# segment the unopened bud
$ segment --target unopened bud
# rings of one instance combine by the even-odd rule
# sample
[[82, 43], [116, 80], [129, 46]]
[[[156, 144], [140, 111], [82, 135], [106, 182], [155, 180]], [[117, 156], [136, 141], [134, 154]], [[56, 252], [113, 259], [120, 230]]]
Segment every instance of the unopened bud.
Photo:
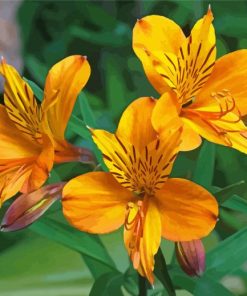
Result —
[[0, 229], [1, 231], [6, 232], [14, 231], [22, 229], [34, 222], [46, 212], [53, 203], [57, 200], [61, 198], [61, 193], [62, 189], [65, 184], [63, 182], [45, 186], [33, 192], [27, 194], [23, 194], [18, 197], [11, 205], [6, 212], [3, 218]]
[[203, 273], [205, 269], [205, 250], [203, 244], [201, 240], [191, 240], [193, 241], [181, 242], [177, 242], [176, 245], [176, 253], [177, 259], [180, 265], [184, 272], [188, 274], [190, 276], [201, 276]]

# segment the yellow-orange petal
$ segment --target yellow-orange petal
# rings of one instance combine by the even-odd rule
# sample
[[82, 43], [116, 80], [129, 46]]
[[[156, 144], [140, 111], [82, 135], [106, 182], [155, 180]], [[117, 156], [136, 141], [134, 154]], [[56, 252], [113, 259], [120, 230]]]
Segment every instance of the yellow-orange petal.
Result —
[[172, 129], [170, 130], [176, 129], [180, 126], [182, 126], [182, 122], [179, 116], [180, 111], [181, 107], [178, 103], [176, 94], [174, 92], [170, 91], [165, 93], [160, 97], [155, 106], [153, 110], [151, 121], [154, 128], [158, 133], [161, 133], [162, 131], [168, 129]]
[[14, 67], [10, 65], [6, 64], [5, 60], [2, 60], [2, 63], [0, 67], [0, 73], [4, 76], [5, 80], [4, 89], [4, 101], [8, 115], [9, 117], [19, 130], [32, 140], [41, 138], [40, 130], [41, 112], [39, 108], [35, 98], [32, 90], [28, 84], [24, 81]]
[[164, 52], [169, 52], [177, 54], [180, 46], [185, 39], [185, 37], [180, 27], [176, 23], [169, 19], [165, 17], [157, 15], [150, 15], [138, 20], [133, 30], [133, 48], [136, 54], [143, 64], [144, 70], [150, 82], [159, 93], [163, 93], [165, 91], [169, 89], [166, 83], [162, 77], [157, 73], [153, 66], [151, 61], [147, 55], [147, 51], [151, 53], [155, 51]]
[[11, 120], [8, 115], [5, 107], [0, 104], [0, 159], [15, 159], [32, 157], [39, 153], [40, 148], [40, 144], [36, 142], [31, 140], [31, 138], [20, 132], [20, 131], [16, 126]]
[[162, 225], [162, 236], [173, 241], [188, 241], [201, 238], [209, 234], [214, 229], [218, 215], [218, 205], [216, 199], [204, 188], [188, 180], [175, 178], [173, 179], [168, 179], [161, 190], [156, 193], [155, 197], [160, 213]]
[[229, 91], [236, 102], [237, 106], [243, 116], [247, 114], [247, 106], [246, 102], [247, 92], [247, 71], [246, 67], [247, 59], [247, 50], [243, 49], [225, 55], [216, 61], [213, 71], [210, 77], [205, 85], [196, 98], [195, 103], [195, 108], [203, 107], [207, 107], [213, 106], [217, 103], [210, 94], [220, 92], [225, 89]]
[[138, 149], [140, 153], [145, 146], [156, 138], [156, 133], [152, 126], [151, 119], [152, 112], [156, 104], [157, 100], [149, 97], [142, 97], [134, 101], [127, 107], [123, 113], [119, 122], [118, 128], [116, 132], [117, 136], [121, 137], [121, 138], [125, 139], [137, 149]]
[[121, 226], [124, 223], [126, 207], [127, 203], [133, 199], [132, 193], [123, 187], [114, 179], [110, 173], [102, 172], [91, 172], [72, 179], [66, 184], [63, 190], [63, 196], [62, 201], [64, 217], [75, 227], [82, 231], [93, 233], [107, 233], [115, 230]]
[[[124, 237], [125, 245], [127, 249], [133, 263], [135, 269], [143, 276], [147, 277], [147, 278], [152, 285], [154, 282], [153, 269], [154, 271], [154, 256], [157, 252], [160, 245], [161, 237], [161, 221], [159, 212], [157, 207], [152, 201], [150, 197], [147, 197], [147, 200], [144, 201], [146, 207], [141, 215], [144, 214], [144, 216], [140, 216], [141, 221], [136, 221], [136, 223], [141, 223], [139, 229], [137, 225], [133, 228], [125, 229], [124, 232]], [[141, 231], [136, 234], [136, 227]]]
[[[190, 101], [198, 94], [200, 90], [209, 78], [214, 66], [214, 63], [216, 58], [215, 35], [214, 29], [212, 24], [213, 18], [211, 10], [209, 9], [206, 15], [196, 23], [192, 30], [190, 35], [182, 45], [179, 52], [178, 59], [178, 65], [177, 69], [178, 73], [177, 79], [174, 80], [177, 81], [177, 85], [175, 87], [178, 94], [178, 99], [184, 104]], [[171, 76], [168, 72], [167, 75]]]
[[[30, 171], [24, 167], [25, 163], [23, 163], [18, 166], [11, 168], [1, 172], [0, 177], [0, 207], [4, 202], [12, 197], [20, 191], [25, 181], [29, 176], [30, 175]], [[2, 164], [1, 161], [0, 164]]]
[[189, 151], [193, 150], [197, 148], [201, 145], [202, 141], [202, 139], [200, 135], [192, 128], [185, 122], [183, 125], [182, 136], [181, 134], [182, 141], [180, 147], [180, 151]]
[[55, 138], [59, 140], [63, 140], [66, 127], [78, 95], [82, 88], [84, 87], [88, 80], [91, 72], [90, 66], [85, 56], [75, 55], [74, 56], [70, 56], [60, 61], [51, 68], [46, 79], [44, 94], [44, 99], [42, 104], [42, 108], [45, 114], [50, 129]]
[[[243, 121], [239, 120], [238, 116], [234, 113], [230, 112], [221, 119], [217, 120], [211, 120], [206, 117], [200, 116], [192, 113], [186, 112], [186, 117], [183, 117], [183, 121], [196, 131], [200, 135], [204, 138], [211, 142], [222, 145], [231, 147], [240, 151], [247, 154], [247, 128], [243, 122]], [[210, 107], [206, 108], [200, 108], [201, 112], [202, 110], [206, 111], [209, 110], [210, 112]]]
[[50, 139], [47, 135], [43, 135], [42, 138], [42, 149], [40, 153], [29, 166], [30, 175], [23, 185], [21, 189], [22, 194], [23, 193], [28, 193], [33, 191], [37, 189], [42, 186], [47, 179], [51, 170], [53, 166], [54, 158], [54, 148], [52, 143]]

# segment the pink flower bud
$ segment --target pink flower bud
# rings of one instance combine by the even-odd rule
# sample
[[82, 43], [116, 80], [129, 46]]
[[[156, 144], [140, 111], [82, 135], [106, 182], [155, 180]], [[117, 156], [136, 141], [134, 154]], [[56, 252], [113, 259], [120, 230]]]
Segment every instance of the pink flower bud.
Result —
[[190, 276], [201, 276], [205, 269], [205, 250], [203, 244], [201, 240], [193, 240], [191, 241], [181, 242], [177, 242], [176, 245], [176, 253], [177, 259], [180, 265], [184, 272], [188, 274]]
[[6, 232], [14, 231], [19, 230], [26, 227], [35, 221], [44, 214], [53, 203], [57, 200], [61, 198], [61, 192], [65, 183], [58, 183], [54, 184], [48, 185], [28, 194], [23, 194], [18, 197], [11, 205], [6, 212], [3, 218], [1, 225], [1, 231]]

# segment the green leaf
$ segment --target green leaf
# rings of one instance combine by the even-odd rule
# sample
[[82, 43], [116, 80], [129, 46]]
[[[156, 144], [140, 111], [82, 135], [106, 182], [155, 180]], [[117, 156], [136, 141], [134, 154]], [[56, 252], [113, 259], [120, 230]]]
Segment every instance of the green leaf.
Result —
[[109, 53], [104, 55], [103, 62], [103, 66], [105, 69], [106, 74], [105, 77], [106, 94], [107, 98], [108, 106], [111, 111], [112, 115], [114, 119], [119, 118], [119, 117], [123, 111], [127, 104], [126, 98], [129, 98], [128, 90], [126, 86], [126, 82], [124, 78], [124, 74], [119, 66], [121, 63], [126, 62], [120, 56], [116, 54], [111, 54]]
[[31, 229], [39, 234], [68, 247], [78, 252], [104, 264], [106, 266], [111, 270], [114, 271], [116, 270], [115, 265], [111, 258], [106, 251], [99, 238], [95, 235], [91, 235], [77, 230], [69, 226], [69, 225], [58, 222], [49, 218], [44, 218], [31, 225]]
[[126, 45], [126, 44], [129, 40], [130, 33], [129, 29], [126, 25], [122, 24], [118, 24], [115, 30], [115, 34], [111, 31], [95, 32], [95, 31], [76, 26], [72, 26], [69, 28], [70, 34], [74, 37], [76, 37], [88, 42], [102, 46], [106, 46], [119, 47]]
[[209, 276], [217, 280], [230, 273], [241, 266], [247, 259], [247, 226], [241, 230], [237, 232], [220, 243], [217, 247], [212, 250], [207, 254], [206, 263], [207, 269], [206, 267], [205, 275]]
[[[79, 96], [79, 100], [81, 112], [84, 120], [87, 126], [94, 128], [96, 128], [96, 122], [92, 111], [90, 107], [87, 99], [85, 95], [81, 93]], [[103, 163], [102, 155], [100, 151], [97, 147], [93, 141], [92, 140], [93, 150], [94, 152], [98, 161], [100, 164], [103, 170], [107, 171], [108, 170], [104, 162]], [[91, 135], [90, 138], [91, 140]]]
[[176, 295], [175, 292], [171, 279], [168, 272], [166, 262], [164, 257], [160, 248], [159, 249], [156, 255], [155, 256], [155, 266], [154, 273], [157, 277], [162, 283], [166, 290], [169, 296], [174, 296]]
[[116, 295], [123, 296], [123, 294], [121, 290], [121, 285], [123, 285], [123, 281], [124, 279], [123, 274], [118, 272], [118, 273], [111, 272], [103, 275], [96, 280], [90, 292], [89, 296], [100, 296], [98, 295], [105, 296], [109, 296]]
[[91, 139], [91, 135], [89, 131], [86, 127], [85, 122], [78, 118], [77, 116], [73, 115], [72, 115], [69, 121], [68, 126], [69, 129], [73, 130], [74, 133], [85, 139]]
[[221, 206], [225, 208], [226, 208], [240, 212], [245, 213], [247, 214], [247, 201], [239, 196], [235, 195], [233, 196], [222, 204]]
[[92, 128], [96, 128], [96, 122], [94, 116], [87, 99], [86, 95], [84, 93], [80, 93], [78, 97], [80, 108], [80, 110], [85, 122], [88, 126]]
[[212, 279], [205, 277], [203, 277], [197, 281], [193, 296], [210, 296], [214, 295], [225, 296], [234, 296], [234, 294], [233, 294], [221, 284], [216, 282]]
[[228, 186], [222, 189], [221, 189], [214, 193], [214, 195], [217, 199], [217, 201], [221, 204], [222, 204], [234, 195], [240, 195], [246, 191], [246, 189], [247, 185], [246, 185], [245, 181], [242, 181], [235, 183]]
[[195, 170], [193, 176], [192, 180], [196, 183], [203, 186], [204, 187], [209, 189], [211, 187], [214, 174], [215, 158], [215, 144], [211, 143], [205, 140], [199, 154]]

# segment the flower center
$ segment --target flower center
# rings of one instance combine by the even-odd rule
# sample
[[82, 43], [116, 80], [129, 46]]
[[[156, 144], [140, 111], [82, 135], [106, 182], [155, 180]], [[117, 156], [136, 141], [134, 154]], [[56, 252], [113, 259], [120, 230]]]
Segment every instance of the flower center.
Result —
[[[125, 152], [126, 159], [117, 151], [115, 153], [117, 157], [115, 160], [118, 164], [113, 164], [113, 169], [111, 169], [111, 172], [121, 185], [130, 190], [135, 194], [142, 198], [146, 194], [150, 196], [154, 195], [155, 191], [161, 188], [161, 187], [168, 177], [169, 175], [167, 171], [175, 158], [177, 154], [173, 155], [169, 160], [165, 158], [163, 149], [159, 149], [160, 144], [160, 140], [158, 139], [152, 143], [152, 148], [148, 144], [140, 154], [132, 144], [131, 149], [125, 149], [126, 153]], [[107, 156], [109, 162], [110, 157], [104, 154], [104, 160]]]
[[212, 105], [212, 111], [207, 111], [204, 109], [183, 108], [182, 115], [188, 115], [192, 114], [197, 116], [206, 124], [216, 132], [225, 142], [227, 146], [232, 146], [232, 143], [228, 134], [230, 132], [240, 133], [243, 137], [247, 138], [245, 129], [242, 130], [238, 128], [234, 129], [230, 128], [227, 128], [227, 124], [238, 124], [241, 120], [241, 114], [236, 104], [235, 100], [228, 89], [224, 89], [218, 92], [212, 92], [211, 95], [212, 99], [215, 101]]

